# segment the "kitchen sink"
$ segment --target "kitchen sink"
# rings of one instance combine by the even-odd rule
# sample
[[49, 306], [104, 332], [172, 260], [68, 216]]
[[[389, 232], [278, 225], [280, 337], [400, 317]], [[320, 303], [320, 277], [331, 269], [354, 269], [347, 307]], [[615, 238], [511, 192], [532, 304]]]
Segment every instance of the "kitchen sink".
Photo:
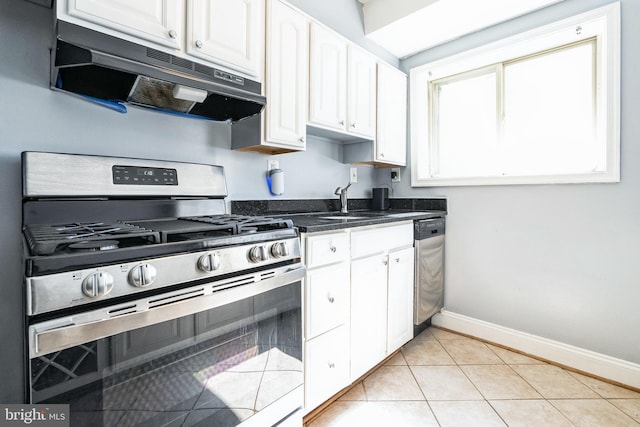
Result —
[[344, 215], [342, 216], [322, 216], [318, 217], [319, 219], [336, 220], [345, 220], [362, 219], [366, 219], [369, 217], [363, 216], [356, 216]]

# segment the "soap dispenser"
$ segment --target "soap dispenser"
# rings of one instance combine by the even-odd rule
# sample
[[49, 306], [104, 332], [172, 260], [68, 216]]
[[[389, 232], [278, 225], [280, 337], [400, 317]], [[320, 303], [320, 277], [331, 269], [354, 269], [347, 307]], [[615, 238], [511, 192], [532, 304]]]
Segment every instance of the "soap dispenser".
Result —
[[272, 169], [268, 171], [268, 175], [267, 180], [270, 192], [273, 195], [282, 195], [284, 192], [284, 173], [282, 169]]

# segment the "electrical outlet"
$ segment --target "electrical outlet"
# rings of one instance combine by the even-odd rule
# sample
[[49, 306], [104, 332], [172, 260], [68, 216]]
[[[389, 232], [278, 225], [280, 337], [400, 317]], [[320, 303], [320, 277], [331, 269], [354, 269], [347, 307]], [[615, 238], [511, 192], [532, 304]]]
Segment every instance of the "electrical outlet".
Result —
[[355, 167], [351, 167], [350, 170], [350, 177], [349, 182], [352, 183], [357, 183], [357, 168]]
[[400, 182], [401, 180], [400, 172], [400, 168], [391, 168], [391, 182]]
[[279, 161], [277, 160], [269, 159], [268, 162], [268, 171], [275, 169], [279, 169]]

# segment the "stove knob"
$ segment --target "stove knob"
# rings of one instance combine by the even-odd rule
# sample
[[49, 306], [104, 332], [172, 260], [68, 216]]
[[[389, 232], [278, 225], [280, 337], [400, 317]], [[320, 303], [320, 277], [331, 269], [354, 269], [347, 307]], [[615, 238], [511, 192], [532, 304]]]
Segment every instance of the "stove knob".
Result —
[[110, 293], [113, 288], [114, 280], [113, 276], [106, 272], [95, 272], [85, 278], [82, 283], [82, 291], [87, 297], [94, 298], [104, 296]]
[[204, 272], [212, 272], [219, 269], [221, 263], [219, 253], [212, 252], [201, 256], [198, 261], [197, 265], [198, 269]]
[[128, 276], [129, 283], [134, 286], [139, 287], [144, 287], [150, 285], [155, 281], [156, 277], [156, 268], [149, 264], [140, 264], [131, 269]]
[[289, 255], [289, 249], [286, 242], [279, 242], [272, 245], [270, 250], [271, 254], [274, 258], [278, 258], [285, 257]]
[[261, 261], [265, 261], [269, 259], [269, 255], [266, 246], [256, 246], [252, 248], [249, 251], [248, 257], [250, 261], [256, 263]]

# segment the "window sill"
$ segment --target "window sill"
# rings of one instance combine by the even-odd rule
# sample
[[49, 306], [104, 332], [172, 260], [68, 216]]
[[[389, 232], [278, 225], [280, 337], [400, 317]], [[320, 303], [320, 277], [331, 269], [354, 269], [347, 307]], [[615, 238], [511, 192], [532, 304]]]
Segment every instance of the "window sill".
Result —
[[432, 187], [455, 186], [486, 186], [509, 185], [537, 185], [560, 184], [576, 184], [599, 183], [616, 183], [620, 182], [620, 176], [616, 173], [594, 173], [590, 174], [562, 175], [532, 176], [508, 176], [486, 177], [443, 178], [423, 178], [412, 176], [411, 187]]

